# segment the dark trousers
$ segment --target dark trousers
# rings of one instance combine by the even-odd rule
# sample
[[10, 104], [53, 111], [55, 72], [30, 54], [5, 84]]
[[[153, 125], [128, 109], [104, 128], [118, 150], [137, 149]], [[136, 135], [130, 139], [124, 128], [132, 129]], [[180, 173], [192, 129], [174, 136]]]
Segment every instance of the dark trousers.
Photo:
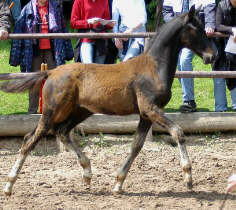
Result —
[[[39, 54], [38, 56], [34, 56], [32, 64], [32, 72], [42, 71], [41, 70], [41, 64], [43, 63], [47, 64], [48, 68], [48, 70], [52, 69], [56, 67], [56, 63], [53, 57], [52, 51], [50, 50], [39, 50]], [[39, 104], [39, 99], [41, 86], [37, 87], [36, 86], [29, 90], [29, 104], [28, 113], [33, 114], [37, 113], [38, 108]]]

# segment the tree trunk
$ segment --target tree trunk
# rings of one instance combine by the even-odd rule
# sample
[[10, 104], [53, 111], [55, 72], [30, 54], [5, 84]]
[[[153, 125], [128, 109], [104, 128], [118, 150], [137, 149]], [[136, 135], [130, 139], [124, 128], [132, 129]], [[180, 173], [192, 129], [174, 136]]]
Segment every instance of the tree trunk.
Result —
[[157, 31], [161, 23], [162, 15], [163, 1], [161, 0], [157, 0], [156, 14], [157, 20], [156, 27], [156, 31]]

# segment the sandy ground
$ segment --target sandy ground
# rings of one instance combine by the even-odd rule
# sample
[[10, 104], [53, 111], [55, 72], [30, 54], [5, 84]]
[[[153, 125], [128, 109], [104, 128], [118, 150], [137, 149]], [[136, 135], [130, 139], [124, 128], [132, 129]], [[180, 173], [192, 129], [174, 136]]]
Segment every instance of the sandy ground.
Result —
[[[55, 209], [59, 210], [64, 209], [119, 209], [145, 209], [149, 210], [154, 209], [179, 209], [183, 210], [192, 209], [218, 209], [222, 203], [225, 196], [225, 190], [227, 179], [233, 172], [236, 172], [236, 134], [219, 134], [187, 135], [187, 148], [192, 161], [193, 173], [193, 191], [187, 190], [183, 183], [182, 171], [179, 162], [179, 153], [177, 148], [164, 144], [162, 140], [170, 137], [166, 135], [155, 135], [155, 142], [145, 142], [144, 147], [133, 164], [127, 177], [123, 187], [124, 193], [118, 196], [114, 196], [111, 192], [114, 184], [116, 172], [123, 162], [129, 153], [133, 135], [124, 135], [120, 136], [110, 135], [99, 136], [91, 135], [82, 138], [81, 143], [84, 147], [83, 150], [91, 160], [93, 176], [90, 190], [86, 189], [82, 182], [82, 170], [77, 160], [76, 155], [72, 152], [68, 152], [58, 153], [55, 141], [52, 139], [41, 141], [28, 157], [25, 163], [17, 181], [14, 186], [12, 197], [5, 197], [2, 191], [0, 194], [0, 209], [8, 210], [11, 209], [38, 209], [42, 210]], [[0, 179], [1, 189], [3, 189], [8, 174], [17, 157], [17, 153], [21, 144], [22, 138], [0, 138]], [[236, 208], [236, 194], [230, 194], [225, 204], [224, 209], [232, 210]]]

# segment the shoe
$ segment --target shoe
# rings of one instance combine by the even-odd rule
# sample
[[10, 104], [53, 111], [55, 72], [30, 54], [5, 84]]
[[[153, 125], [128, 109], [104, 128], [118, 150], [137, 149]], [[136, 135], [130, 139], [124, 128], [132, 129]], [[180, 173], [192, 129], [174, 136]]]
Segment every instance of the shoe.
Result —
[[37, 111], [30, 111], [32, 110], [28, 111], [28, 114], [37, 114]]
[[193, 100], [189, 101], [184, 101], [183, 105], [180, 107], [180, 111], [181, 113], [185, 113], [196, 112], [197, 109], [195, 108], [197, 107], [195, 101]]

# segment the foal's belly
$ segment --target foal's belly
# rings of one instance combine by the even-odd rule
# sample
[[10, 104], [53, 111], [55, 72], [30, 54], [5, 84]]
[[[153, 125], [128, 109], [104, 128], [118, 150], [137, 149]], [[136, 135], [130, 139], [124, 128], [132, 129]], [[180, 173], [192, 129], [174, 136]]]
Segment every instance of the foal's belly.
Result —
[[107, 94], [103, 93], [101, 94], [95, 90], [94, 94], [91, 96], [82, 97], [78, 100], [80, 101], [80, 106], [81, 106], [88, 109], [89, 110], [94, 113], [100, 113], [114, 115], [126, 115], [131, 114], [139, 112], [138, 111], [135, 98], [130, 94], [123, 94], [123, 92], [114, 92], [111, 94]]

